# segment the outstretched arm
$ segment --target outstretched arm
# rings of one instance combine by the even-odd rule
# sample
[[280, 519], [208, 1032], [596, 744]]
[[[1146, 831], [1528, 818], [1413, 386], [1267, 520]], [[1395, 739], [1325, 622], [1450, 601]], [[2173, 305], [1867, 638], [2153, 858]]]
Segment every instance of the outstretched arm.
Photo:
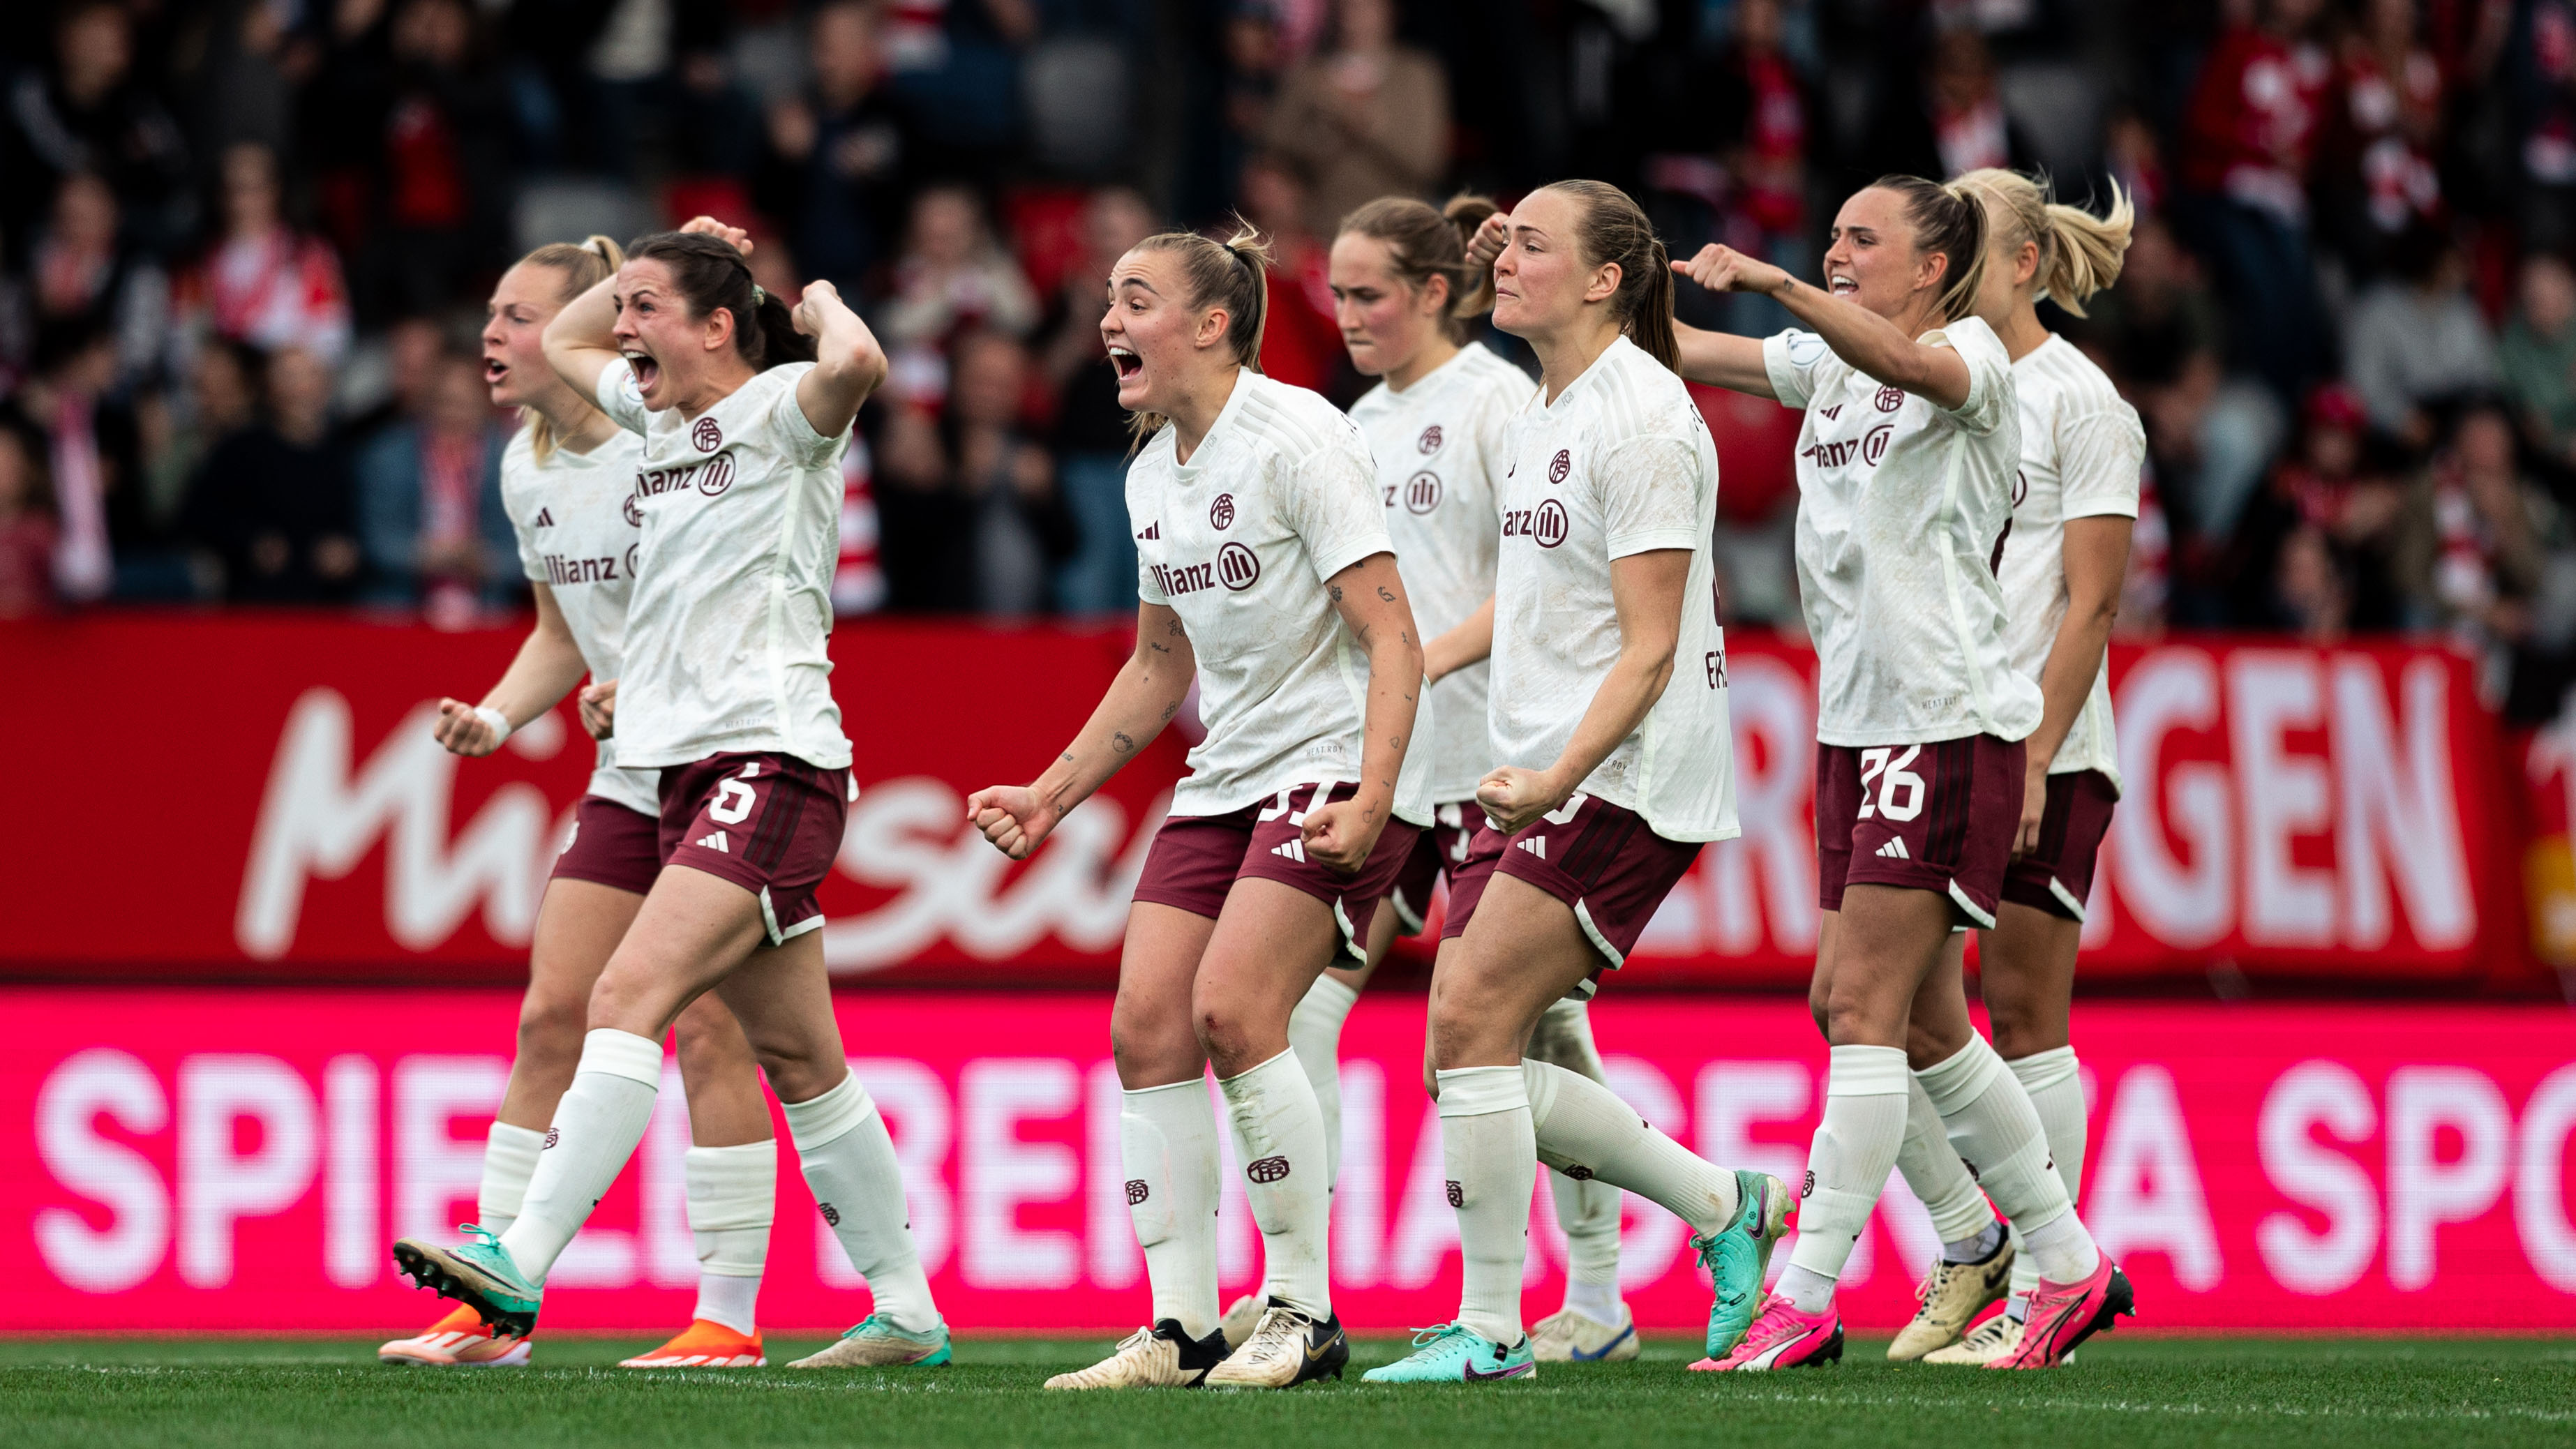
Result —
[[818, 280], [808, 284], [793, 314], [796, 329], [817, 340], [817, 365], [797, 383], [797, 400], [810, 425], [823, 437], [831, 438], [849, 429], [860, 406], [884, 380], [889, 368], [884, 352], [862, 320], [846, 304], [831, 281]]
[[1423, 677], [1423, 653], [1393, 553], [1381, 552], [1344, 567], [1328, 581], [1328, 593], [1340, 618], [1368, 655], [1371, 673], [1364, 715], [1360, 779], [1352, 799], [1311, 808], [1302, 827], [1305, 850], [1329, 868], [1353, 873], [1367, 860], [1392, 812], [1397, 778], [1412, 738]]
[[1777, 398], [1764, 360], [1762, 342], [1758, 339], [1696, 328], [1677, 321], [1674, 325], [1679, 355], [1679, 373], [1688, 380], [1755, 396]]
[[[1927, 346], [1906, 335], [1894, 323], [1855, 302], [1797, 280], [1786, 271], [1723, 246], [1712, 245], [1676, 268], [1710, 290], [1749, 292], [1771, 296], [1814, 332], [1843, 360], [1880, 383], [1925, 397], [1946, 410], [1965, 405], [1972, 386], [1967, 364], [1953, 348]], [[1760, 368], [1760, 344], [1739, 338], [1753, 348], [1753, 367]]]
[[1478, 784], [1478, 801], [1499, 830], [1509, 835], [1560, 806], [1622, 741], [1638, 728], [1670, 680], [1692, 550], [1673, 548], [1650, 550], [1611, 561], [1612, 596], [1620, 638], [1619, 653], [1558, 760], [1541, 771], [1499, 766]]
[[1059, 758], [1026, 787], [996, 786], [977, 792], [967, 800], [967, 816], [989, 842], [1015, 860], [1027, 858], [1061, 820], [1139, 752], [1177, 714], [1195, 675], [1195, 655], [1177, 613], [1166, 605], [1140, 604], [1136, 645], [1093, 714]]

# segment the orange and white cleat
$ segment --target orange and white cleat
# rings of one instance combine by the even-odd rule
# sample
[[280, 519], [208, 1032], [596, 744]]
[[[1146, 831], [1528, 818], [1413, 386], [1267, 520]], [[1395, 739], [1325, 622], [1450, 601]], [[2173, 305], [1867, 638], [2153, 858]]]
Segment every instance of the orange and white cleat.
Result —
[[378, 1349], [380, 1363], [438, 1367], [522, 1367], [530, 1361], [532, 1349], [528, 1338], [494, 1332], [473, 1308], [461, 1304], [418, 1336], [388, 1342]]
[[705, 1319], [695, 1319], [681, 1334], [656, 1349], [621, 1362], [619, 1367], [634, 1369], [701, 1368], [749, 1368], [765, 1366], [766, 1361], [758, 1331], [746, 1336], [727, 1326]]

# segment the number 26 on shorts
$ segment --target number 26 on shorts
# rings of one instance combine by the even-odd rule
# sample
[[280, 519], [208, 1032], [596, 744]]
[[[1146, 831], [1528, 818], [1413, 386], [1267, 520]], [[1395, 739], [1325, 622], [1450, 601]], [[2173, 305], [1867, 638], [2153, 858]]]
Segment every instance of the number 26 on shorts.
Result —
[[1896, 747], [1871, 747], [1860, 752], [1860, 801], [1856, 818], [1866, 819], [1878, 814], [1896, 822], [1912, 821], [1921, 814], [1926, 782], [1909, 768], [1921, 753], [1921, 745], [1910, 745], [1897, 754]]

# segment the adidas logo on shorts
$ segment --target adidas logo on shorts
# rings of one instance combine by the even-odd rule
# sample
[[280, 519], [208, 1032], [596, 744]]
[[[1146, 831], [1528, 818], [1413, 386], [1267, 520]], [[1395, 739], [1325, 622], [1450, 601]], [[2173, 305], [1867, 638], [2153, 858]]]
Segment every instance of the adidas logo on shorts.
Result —
[[1308, 860], [1301, 841], [1292, 839], [1274, 847], [1271, 854], [1302, 863]]
[[1535, 836], [1517, 842], [1516, 847], [1530, 853], [1544, 861], [1547, 855], [1546, 848], [1547, 836]]
[[719, 830], [690, 843], [698, 847], [712, 850], [722, 853], [730, 853], [726, 831]]
[[1905, 860], [1911, 859], [1910, 853], [1906, 847], [1902, 837], [1893, 837], [1884, 844], [1874, 853], [1878, 856], [1886, 858]]

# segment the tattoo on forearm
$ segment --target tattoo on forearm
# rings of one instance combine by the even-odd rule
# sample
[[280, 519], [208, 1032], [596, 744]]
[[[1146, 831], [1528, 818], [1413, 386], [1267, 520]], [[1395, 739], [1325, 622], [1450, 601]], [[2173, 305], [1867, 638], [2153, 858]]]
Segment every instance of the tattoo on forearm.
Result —
[[1062, 761], [1069, 763], [1075, 762], [1075, 755], [1068, 751], [1061, 756]]
[[1148, 646], [1155, 652], [1168, 655], [1173, 652], [1169, 646], [1148, 640]]
[[1132, 752], [1135, 747], [1135, 743], [1131, 736], [1122, 731], [1114, 732], [1112, 743], [1115, 750], [1122, 754]]
[[1344, 596], [1344, 590], [1338, 585], [1328, 585], [1328, 592], [1330, 600], [1335, 604], [1342, 603]]
[[1176, 618], [1167, 622], [1167, 634], [1174, 637], [1182, 636], [1185, 632], [1183, 624]]
[[1161, 719], [1167, 723], [1175, 717], [1181, 706], [1182, 701], [1176, 700], [1166, 706], [1161, 715]]
[[1380, 584], [1377, 588], [1378, 597], [1385, 602], [1395, 602], [1395, 595], [1384, 586]]

